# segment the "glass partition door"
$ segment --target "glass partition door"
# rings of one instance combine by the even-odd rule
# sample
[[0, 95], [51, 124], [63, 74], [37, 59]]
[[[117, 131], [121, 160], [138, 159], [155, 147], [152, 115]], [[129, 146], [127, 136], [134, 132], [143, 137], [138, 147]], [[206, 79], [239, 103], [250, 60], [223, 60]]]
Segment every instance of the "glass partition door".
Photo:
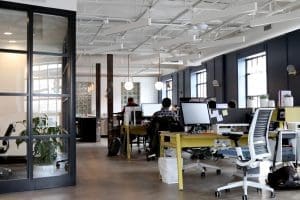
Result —
[[75, 183], [75, 123], [74, 90], [75, 64], [74, 60], [75, 50], [75, 12], [44, 8], [33, 6], [26, 6], [19, 4], [0, 2], [0, 123], [0, 193], [6, 192], [39, 189], [51, 186], [55, 187], [66, 185], [71, 185]]

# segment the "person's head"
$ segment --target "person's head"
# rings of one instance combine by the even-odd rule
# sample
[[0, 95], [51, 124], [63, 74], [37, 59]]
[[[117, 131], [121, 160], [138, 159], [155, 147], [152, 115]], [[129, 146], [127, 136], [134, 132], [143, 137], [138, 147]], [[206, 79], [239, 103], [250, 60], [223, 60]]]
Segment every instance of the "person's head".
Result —
[[236, 104], [235, 100], [230, 100], [228, 103], [228, 107], [231, 108], [236, 108]]
[[162, 104], [163, 108], [169, 108], [171, 105], [171, 99], [169, 98], [165, 98], [162, 100]]
[[209, 100], [208, 103], [208, 107], [212, 109], [216, 108], [216, 101], [214, 100]]
[[134, 101], [133, 97], [128, 97], [128, 104], [134, 103]]

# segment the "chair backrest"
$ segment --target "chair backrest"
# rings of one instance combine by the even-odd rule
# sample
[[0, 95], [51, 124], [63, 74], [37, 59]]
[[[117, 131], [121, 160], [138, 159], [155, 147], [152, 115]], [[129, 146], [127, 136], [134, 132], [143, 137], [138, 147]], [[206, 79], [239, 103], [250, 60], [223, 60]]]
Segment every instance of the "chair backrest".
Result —
[[271, 157], [271, 153], [270, 148], [268, 137], [269, 126], [273, 110], [272, 108], [258, 108], [255, 113], [252, 121], [250, 127], [248, 135], [248, 143], [250, 154], [251, 160], [260, 160]]

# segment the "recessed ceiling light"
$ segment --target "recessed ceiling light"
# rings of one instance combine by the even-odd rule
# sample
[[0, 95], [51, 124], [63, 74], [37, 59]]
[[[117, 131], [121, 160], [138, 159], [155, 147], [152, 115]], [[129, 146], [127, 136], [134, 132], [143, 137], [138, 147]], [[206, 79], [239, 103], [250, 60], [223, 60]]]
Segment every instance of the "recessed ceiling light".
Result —
[[5, 32], [2, 34], [7, 35], [12, 35], [12, 33], [10, 32]]
[[14, 40], [10, 40], [7, 42], [12, 43], [16, 43], [16, 41]]

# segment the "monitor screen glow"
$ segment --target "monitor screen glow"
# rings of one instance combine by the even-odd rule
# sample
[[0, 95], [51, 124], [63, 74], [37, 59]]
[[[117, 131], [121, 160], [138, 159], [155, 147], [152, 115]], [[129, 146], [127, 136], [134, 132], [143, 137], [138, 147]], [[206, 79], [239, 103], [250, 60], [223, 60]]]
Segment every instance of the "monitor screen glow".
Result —
[[162, 105], [161, 104], [149, 103], [145, 103], [147, 104], [142, 104], [142, 109], [143, 117], [152, 117], [154, 113], [160, 110], [161, 110]]
[[189, 102], [191, 103], [181, 103], [181, 107], [183, 116], [183, 120], [185, 125], [195, 125], [206, 124], [210, 124], [210, 119], [208, 107], [206, 103], [195, 103]]

